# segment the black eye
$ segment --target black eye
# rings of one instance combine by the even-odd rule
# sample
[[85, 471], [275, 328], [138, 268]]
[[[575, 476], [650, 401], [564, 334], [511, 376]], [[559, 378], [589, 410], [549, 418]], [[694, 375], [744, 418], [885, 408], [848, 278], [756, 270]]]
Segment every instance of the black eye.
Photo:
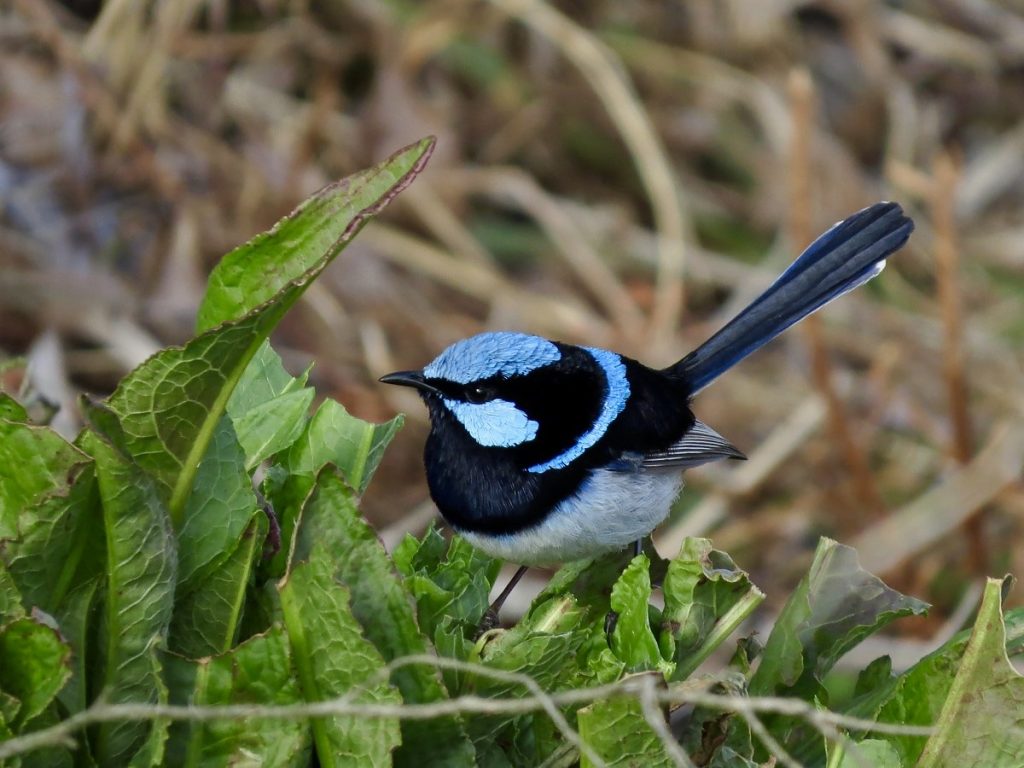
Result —
[[486, 387], [478, 386], [469, 386], [465, 392], [465, 399], [469, 402], [475, 404], [483, 403], [493, 399], [493, 392]]

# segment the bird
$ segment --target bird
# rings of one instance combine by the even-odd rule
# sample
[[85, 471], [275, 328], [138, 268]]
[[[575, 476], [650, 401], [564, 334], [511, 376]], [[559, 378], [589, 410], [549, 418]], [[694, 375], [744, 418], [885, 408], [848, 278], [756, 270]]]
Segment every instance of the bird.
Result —
[[879, 275], [888, 257], [906, 243], [915, 225], [896, 202], [880, 202], [857, 212], [824, 232], [757, 298], [704, 343], [668, 368], [656, 369], [610, 350], [566, 343], [514, 331], [488, 331], [453, 343], [421, 369], [398, 371], [379, 378], [382, 383], [416, 388], [429, 411], [430, 429], [423, 453], [430, 495], [452, 529], [488, 555], [521, 565], [507, 592], [530, 566], [546, 566], [597, 556], [633, 545], [637, 553], [643, 539], [665, 520], [682, 487], [684, 470], [723, 459], [744, 459], [742, 452], [693, 414], [693, 397], [741, 360], [814, 311]]

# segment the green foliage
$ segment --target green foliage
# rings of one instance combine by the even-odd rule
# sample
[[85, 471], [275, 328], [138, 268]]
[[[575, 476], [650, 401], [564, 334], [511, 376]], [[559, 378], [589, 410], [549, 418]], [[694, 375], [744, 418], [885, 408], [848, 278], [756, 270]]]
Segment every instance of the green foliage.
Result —
[[[555, 574], [516, 626], [477, 633], [501, 564], [432, 526], [422, 538], [407, 537], [390, 557], [359, 512], [359, 500], [402, 420], [367, 425], [330, 399], [315, 408], [306, 375], [291, 376], [267, 340], [277, 321], [366, 220], [414, 178], [432, 151], [429, 139], [405, 149], [378, 166], [325, 189], [270, 231], [228, 255], [212, 276], [195, 340], [157, 354], [127, 376], [107, 403], [82, 403], [89, 424], [73, 445], [28, 419], [24, 407], [0, 395], [0, 761], [6, 765], [101, 766], [398, 766], [674, 765], [681, 749], [699, 766], [759, 766], [773, 759], [772, 750], [736, 703], [777, 695], [803, 704], [805, 713], [829, 706], [823, 678], [846, 651], [894, 619], [926, 609], [861, 569], [852, 549], [823, 539], [808, 574], [786, 604], [763, 650], [742, 638], [729, 664], [711, 663], [764, 598], [745, 572], [705, 539], [688, 539], [669, 562], [650, 552], [568, 564]], [[1024, 647], [1024, 612], [1001, 616], [1001, 582], [990, 582], [976, 625], [897, 677], [884, 658], [864, 669], [845, 714], [863, 719], [842, 741], [828, 738], [798, 714], [759, 713], [771, 740], [810, 766], [1019, 765], [1024, 754], [1021, 711], [1024, 685], [1006, 658]], [[874, 732], [863, 723], [937, 726], [929, 735]], [[229, 717], [184, 718], [184, 707], [234, 707]], [[402, 706], [448, 708], [425, 717], [403, 717]], [[111, 706], [141, 707], [134, 717], [106, 716]], [[294, 708], [328, 701], [331, 711]]]

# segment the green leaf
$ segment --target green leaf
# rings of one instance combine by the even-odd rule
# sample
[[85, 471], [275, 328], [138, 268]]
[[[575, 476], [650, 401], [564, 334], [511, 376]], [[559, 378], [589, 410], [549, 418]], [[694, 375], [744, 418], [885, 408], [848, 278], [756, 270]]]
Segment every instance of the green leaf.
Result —
[[[810, 569], [782, 610], [765, 646], [760, 663], [750, 682], [751, 695], [784, 695], [827, 704], [827, 692], [822, 683], [823, 678], [841, 656], [863, 639], [898, 617], [926, 613], [927, 605], [920, 601], [900, 594], [860, 567], [854, 549], [823, 538], [817, 548]], [[774, 716], [764, 718], [772, 734], [805, 763], [814, 763], [824, 759], [825, 744], [821, 734], [800, 718]]]
[[[352, 613], [363, 629], [365, 635], [388, 662], [400, 657], [427, 653], [432, 650], [418, 628], [411, 598], [403, 587], [376, 534], [359, 514], [354, 492], [328, 468], [320, 473], [316, 489], [303, 510], [296, 536], [295, 560], [319, 559], [332, 564], [337, 578], [350, 589]], [[474, 766], [475, 753], [459, 718], [452, 716], [425, 721], [409, 720], [401, 722], [402, 743], [395, 755], [396, 765], [437, 766]], [[390, 676], [406, 703], [425, 703], [447, 699], [447, 694], [436, 669], [419, 665], [400, 667]]]
[[435, 526], [431, 525], [420, 542], [409, 536], [396, 551], [394, 557], [396, 565], [406, 578], [405, 585], [416, 601], [418, 621], [423, 632], [429, 637], [435, 637], [440, 624], [446, 619], [458, 626], [461, 634], [468, 637], [473, 634], [489, 604], [489, 594], [501, 565], [499, 561], [477, 550], [460, 537], [454, 537], [448, 545]]
[[287, 456], [286, 465], [290, 473], [310, 478], [311, 488], [317, 474], [328, 464], [334, 464], [357, 494], [362, 494], [381, 460], [384, 450], [404, 423], [404, 418], [400, 415], [382, 424], [372, 424], [350, 415], [341, 404], [329, 399], [323, 402], [310, 422], [301, 439], [293, 445]]
[[[938, 720], [971, 637], [971, 632], [965, 629], [898, 677], [891, 676], [891, 664], [887, 656], [877, 659], [864, 670], [858, 679], [854, 701], [846, 712], [857, 717], [875, 719], [879, 722], [907, 725], [932, 726]], [[876, 737], [887, 741], [894, 747], [905, 766], [916, 765], [927, 740], [922, 736], [884, 734]], [[1007, 613], [1004, 623], [1007, 637], [1007, 652], [1018, 652], [1024, 643], [1024, 611], [1018, 610]]]
[[[121, 417], [128, 453], [155, 478], [167, 496], [172, 520], [180, 527], [183, 510], [199, 466], [238, 381], [279, 320], [334, 257], [342, 250], [367, 217], [377, 212], [414, 178], [425, 162], [434, 142], [425, 140], [394, 155], [375, 168], [325, 188], [271, 230], [226, 256], [215, 270], [200, 312], [200, 327], [204, 332], [184, 346], [165, 349], [142, 364], [123, 380], [108, 402]], [[339, 224], [348, 217], [349, 225]]]
[[[155, 649], [166, 634], [172, 607], [176, 561], [176, 547], [168, 515], [152, 481], [104, 438], [90, 430], [83, 435], [82, 444], [94, 458], [103, 514], [107, 556], [105, 602], [105, 622], [101, 650], [103, 656], [102, 675], [93, 685], [93, 690], [102, 690], [110, 703], [155, 703], [159, 701], [161, 685]], [[122, 765], [161, 731], [161, 724], [142, 722], [103, 723], [97, 729], [94, 754], [100, 766]]]
[[0, 392], [0, 420], [5, 420], [15, 422], [28, 422], [28, 416], [25, 408], [12, 397], [6, 393]]
[[809, 571], [784, 607], [767, 641], [760, 664], [749, 685], [752, 695], [788, 694], [809, 700], [822, 693], [821, 680], [839, 658], [863, 639], [898, 617], [926, 613], [927, 604], [900, 594], [860, 567], [855, 550], [829, 539], [821, 539]]
[[246, 468], [251, 469], [267, 458], [290, 447], [305, 429], [308, 420], [306, 416], [315, 394], [315, 390], [304, 386], [309, 372], [298, 378], [293, 378], [284, 370], [280, 357], [265, 341], [245, 370], [227, 405], [227, 411], [246, 457]]
[[191, 658], [197, 658], [221, 654], [231, 649], [237, 635], [243, 607], [254, 564], [261, 554], [268, 527], [266, 515], [258, 512], [243, 533], [230, 556], [213, 571], [198, 587], [176, 602], [168, 644], [171, 650]]
[[100, 577], [94, 577], [80, 583], [68, 593], [56, 615], [61, 633], [70, 646], [72, 653], [70, 666], [72, 673], [70, 678], [59, 694], [59, 700], [67, 711], [74, 714], [84, 710], [88, 703], [88, 693], [87, 686], [88, 676], [87, 655], [91, 613], [95, 602]]
[[424, 167], [434, 148], [435, 140], [429, 137], [400, 150], [379, 164], [326, 187], [300, 205], [294, 212], [277, 223], [272, 230], [256, 237], [225, 256], [211, 274], [206, 294], [199, 311], [198, 328], [202, 331], [224, 322], [237, 319], [284, 291], [289, 282], [318, 266], [325, 255], [332, 259], [356, 235], [369, 217], [376, 214], [409, 184]]
[[0, 471], [0, 556], [19, 590], [25, 606], [37, 606], [49, 613], [54, 613], [72, 581], [86, 547], [95, 501], [94, 477], [89, 457], [48, 428], [0, 421], [0, 466], [13, 471]]
[[19, 517], [22, 512], [38, 503], [47, 495], [66, 489], [74, 478], [88, 462], [88, 458], [51, 429], [0, 419], [0, 482], [0, 539], [16, 537], [19, 532]]
[[[245, 705], [282, 706], [301, 702], [300, 692], [292, 671], [287, 638], [281, 627], [276, 627], [266, 633], [251, 638], [226, 654], [194, 662], [174, 657], [167, 661], [174, 703], [201, 706]], [[309, 725], [301, 720], [278, 718], [232, 718], [190, 723], [181, 722], [174, 724], [168, 751], [169, 763], [187, 768], [246, 765], [261, 765], [285, 768], [309, 765], [311, 741]]]
[[685, 680], [727, 638], [765, 597], [751, 582], [747, 574], [737, 566], [727, 554], [713, 549], [708, 539], [687, 538], [682, 545], [679, 555], [669, 563], [662, 589], [665, 601], [659, 640], [664, 658], [676, 661], [676, 669], [672, 679]]
[[199, 466], [184, 511], [183, 522], [178, 535], [179, 551], [178, 600], [182, 599], [206, 582], [210, 574], [235, 552], [242, 536], [258, 511], [258, 503], [245, 464], [245, 456], [236, 438], [231, 419], [222, 418], [215, 431], [210, 445]]
[[16, 730], [41, 713], [54, 699], [71, 674], [69, 662], [71, 650], [54, 627], [34, 617], [27, 616], [9, 623], [0, 630], [0, 689], [19, 700], [20, 706], [14, 718], [5, 718]]
[[404, 422], [401, 415], [383, 424], [372, 424], [353, 417], [338, 402], [325, 400], [307, 425], [303, 434], [291, 447], [268, 477], [263, 489], [271, 501], [281, 528], [282, 547], [271, 563], [269, 572], [276, 577], [283, 574], [299, 515], [322, 469], [329, 465], [335, 466], [359, 495], [364, 491], [379, 463], [385, 449]]
[[[363, 636], [359, 625], [351, 614], [349, 590], [334, 577], [330, 563], [318, 558], [294, 566], [279, 586], [285, 624], [303, 696], [306, 701], [320, 701], [348, 694], [357, 702], [400, 703], [400, 693], [385, 682], [376, 680], [385, 664], [379, 653]], [[392, 750], [401, 742], [398, 721], [384, 718], [326, 717], [313, 720], [312, 725], [318, 762], [325, 768], [341, 765], [390, 766]]]
[[917, 765], [921, 768], [943, 768], [947, 766], [962, 768], [999, 768], [1024, 764], [1024, 678], [1016, 672], [1006, 656], [1004, 626], [1001, 606], [1003, 580], [988, 579], [975, 625], [936, 725], [937, 730], [929, 739]]
[[0, 562], [0, 626], [22, 617], [25, 613], [20, 593], [12, 576], [1, 559]]
[[[580, 736], [609, 766], [674, 766], [674, 762], [666, 753], [662, 741], [646, 721], [639, 701], [631, 697], [616, 697], [595, 702], [578, 711], [578, 725]], [[595, 764], [583, 753], [581, 757], [580, 768], [587, 768]]]
[[875, 739], [867, 739], [855, 743], [855, 749], [849, 749], [833, 746], [833, 753], [829, 755], [829, 762], [827, 768], [860, 768], [865, 765], [874, 768], [905, 768], [897, 750], [889, 743], [883, 740]]
[[649, 561], [646, 555], [641, 554], [633, 559], [616, 582], [611, 593], [611, 608], [618, 614], [611, 640], [611, 647], [616, 656], [624, 662], [630, 672], [658, 669], [667, 676], [674, 670], [674, 663], [667, 663], [663, 660], [649, 620], [651, 589], [649, 570]]

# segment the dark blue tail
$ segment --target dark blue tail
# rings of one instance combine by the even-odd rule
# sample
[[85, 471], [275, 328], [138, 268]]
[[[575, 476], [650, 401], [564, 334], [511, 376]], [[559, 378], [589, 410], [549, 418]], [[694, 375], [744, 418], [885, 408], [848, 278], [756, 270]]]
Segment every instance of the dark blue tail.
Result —
[[887, 257], [905, 244], [914, 226], [897, 203], [883, 202], [871, 206], [836, 224], [812, 243], [768, 289], [730, 322], [698, 348], [667, 370], [686, 377], [694, 395], [725, 371], [792, 325], [839, 296], [863, 284], [880, 273]]

